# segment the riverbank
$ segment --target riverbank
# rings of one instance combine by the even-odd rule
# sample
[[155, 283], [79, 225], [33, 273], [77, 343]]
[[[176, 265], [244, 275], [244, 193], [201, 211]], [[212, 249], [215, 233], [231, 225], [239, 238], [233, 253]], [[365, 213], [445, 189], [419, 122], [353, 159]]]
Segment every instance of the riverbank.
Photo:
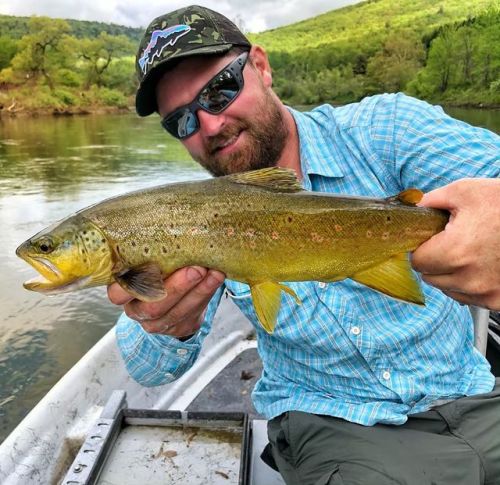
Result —
[[[22, 98], [19, 94], [12, 96], [12, 91], [0, 92], [0, 118], [18, 117], [65, 116], [71, 116], [101, 114], [126, 114], [135, 111], [133, 96], [125, 96], [118, 92], [104, 88], [105, 102], [97, 102], [96, 98], [102, 97], [102, 90], [95, 90], [92, 95], [81, 93], [71, 93], [72, 102], [66, 104], [60, 100], [61, 96], [68, 98], [68, 92], [59, 90], [47, 97], [47, 93], [41, 97], [42, 103], [36, 102], [39, 97], [39, 93], [28, 95]], [[460, 100], [440, 99], [435, 98], [425, 100], [432, 104], [440, 105], [444, 108], [456, 108], [490, 110], [500, 110], [500, 103], [489, 101]], [[304, 111], [312, 108], [316, 105], [294, 105], [295, 108]], [[324, 101], [334, 106], [340, 106], [347, 103], [340, 103], [336, 101]], [[56, 102], [50, 105], [50, 97], [55, 97]], [[83, 99], [82, 103], [75, 103], [75, 98]]]
[[1, 86], [0, 95], [0, 117], [45, 116], [65, 116], [99, 114], [114, 114], [130, 112], [130, 108], [134, 103], [133, 95], [126, 95], [119, 91], [110, 88], [93, 86], [86, 90], [66, 87], [50, 89], [46, 86], [27, 84], [22, 86]]

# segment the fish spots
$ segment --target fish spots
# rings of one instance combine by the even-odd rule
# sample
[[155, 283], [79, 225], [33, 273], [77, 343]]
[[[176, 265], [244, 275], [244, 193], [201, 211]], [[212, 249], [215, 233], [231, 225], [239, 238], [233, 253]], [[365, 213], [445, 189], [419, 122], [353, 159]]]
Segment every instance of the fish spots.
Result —
[[146, 254], [146, 256], [149, 252], [149, 247], [144, 247], [144, 254]]
[[232, 237], [233, 235], [234, 237], [235, 231], [234, 227], [230, 226], [226, 229], [226, 232], [227, 236]]
[[255, 241], [254, 240], [250, 240], [248, 244], [251, 249], [256, 249], [257, 245]]
[[287, 222], [290, 223], [294, 222], [293, 221], [293, 220], [292, 216], [288, 216], [287, 218]]
[[117, 254], [121, 254], [120, 253], [121, 250], [119, 245], [116, 245], [115, 249]]
[[199, 228], [197, 227], [192, 227], [189, 231], [190, 234], [193, 235], [193, 236], [198, 234], [199, 232]]
[[311, 239], [312, 241], [317, 243], [321, 243], [324, 241], [324, 237], [315, 232], [312, 232], [311, 235]]
[[135, 241], [132, 241], [131, 244], [133, 247], [136, 247], [137, 245]]
[[337, 224], [336, 225], [335, 223], [334, 228], [337, 233], [342, 232], [343, 228], [341, 225]]
[[176, 249], [178, 250], [182, 249], [181, 248], [180, 244], [176, 244]]
[[245, 235], [250, 238], [254, 238], [256, 234], [256, 233], [255, 229], [251, 228], [250, 228], [246, 230]]
[[373, 236], [373, 232], [371, 230], [367, 230], [366, 233], [366, 237], [368, 238], [372, 238]]
[[273, 231], [271, 234], [271, 238], [274, 240], [278, 240], [279, 238], [280, 237], [278, 232], [277, 231]]
[[220, 216], [219, 215], [218, 213], [214, 213], [213, 215], [214, 219], [216, 219]]
[[387, 223], [385, 224], [388, 224], [392, 222], [392, 219], [390, 215], [387, 215], [386, 218], [385, 222]]
[[165, 246], [162, 246], [162, 252], [163, 254], [167, 254], [167, 250]]
[[384, 233], [383, 231], [382, 237], [381, 235], [382, 240], [386, 240], [389, 239], [390, 235], [390, 232], [389, 231], [385, 231]]

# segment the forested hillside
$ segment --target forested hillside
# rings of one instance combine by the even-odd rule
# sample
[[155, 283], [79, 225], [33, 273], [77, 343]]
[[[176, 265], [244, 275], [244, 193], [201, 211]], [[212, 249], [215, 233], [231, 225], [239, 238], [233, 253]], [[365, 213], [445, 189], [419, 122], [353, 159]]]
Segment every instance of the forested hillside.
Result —
[[252, 40], [264, 46], [268, 51], [275, 74], [275, 90], [291, 103], [348, 102], [376, 92], [392, 92], [402, 90], [431, 100], [459, 104], [500, 104], [500, 2], [496, 0], [449, 0], [438, 2], [426, 0], [372, 0], [337, 10], [291, 25], [252, 36]]
[[[291, 104], [343, 103], [355, 101], [373, 93], [401, 91], [435, 102], [459, 105], [500, 106], [500, 0], [369, 0], [297, 23], [258, 34], [249, 34], [251, 40], [265, 47], [269, 54], [273, 70], [274, 88], [284, 101]], [[84, 22], [38, 17], [31, 18], [0, 16], [0, 113], [41, 112], [83, 112], [106, 106], [124, 108], [132, 104], [136, 87], [134, 56], [142, 30], [95, 22]]]
[[[69, 19], [65, 19], [69, 26], [73, 36], [79, 38], [89, 38], [96, 37], [102, 32], [115, 36], [118, 35], [123, 35], [127, 37], [132, 41], [138, 43], [142, 37], [143, 29], [124, 26], [120, 25], [94, 21], [82, 21]], [[13, 39], [20, 39], [29, 33], [29, 25], [30, 17], [19, 17], [0, 14], [0, 31], [1, 35]]]

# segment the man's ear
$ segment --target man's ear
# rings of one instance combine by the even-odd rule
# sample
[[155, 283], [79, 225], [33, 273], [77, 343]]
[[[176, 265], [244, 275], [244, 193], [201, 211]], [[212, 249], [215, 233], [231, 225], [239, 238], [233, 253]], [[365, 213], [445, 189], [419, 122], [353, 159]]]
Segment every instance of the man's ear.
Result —
[[256, 45], [252, 45], [250, 52], [250, 59], [256, 71], [259, 73], [264, 85], [267, 87], [272, 87], [272, 73], [271, 68], [267, 54], [263, 47]]

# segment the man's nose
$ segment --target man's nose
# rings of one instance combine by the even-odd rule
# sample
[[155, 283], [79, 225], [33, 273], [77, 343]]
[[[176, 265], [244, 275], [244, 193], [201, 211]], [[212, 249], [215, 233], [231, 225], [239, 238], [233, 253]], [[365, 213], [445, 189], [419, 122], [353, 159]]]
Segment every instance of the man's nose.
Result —
[[217, 114], [212, 114], [199, 109], [197, 113], [200, 125], [200, 131], [206, 136], [214, 136], [220, 133], [225, 124], [225, 117], [223, 113]]

